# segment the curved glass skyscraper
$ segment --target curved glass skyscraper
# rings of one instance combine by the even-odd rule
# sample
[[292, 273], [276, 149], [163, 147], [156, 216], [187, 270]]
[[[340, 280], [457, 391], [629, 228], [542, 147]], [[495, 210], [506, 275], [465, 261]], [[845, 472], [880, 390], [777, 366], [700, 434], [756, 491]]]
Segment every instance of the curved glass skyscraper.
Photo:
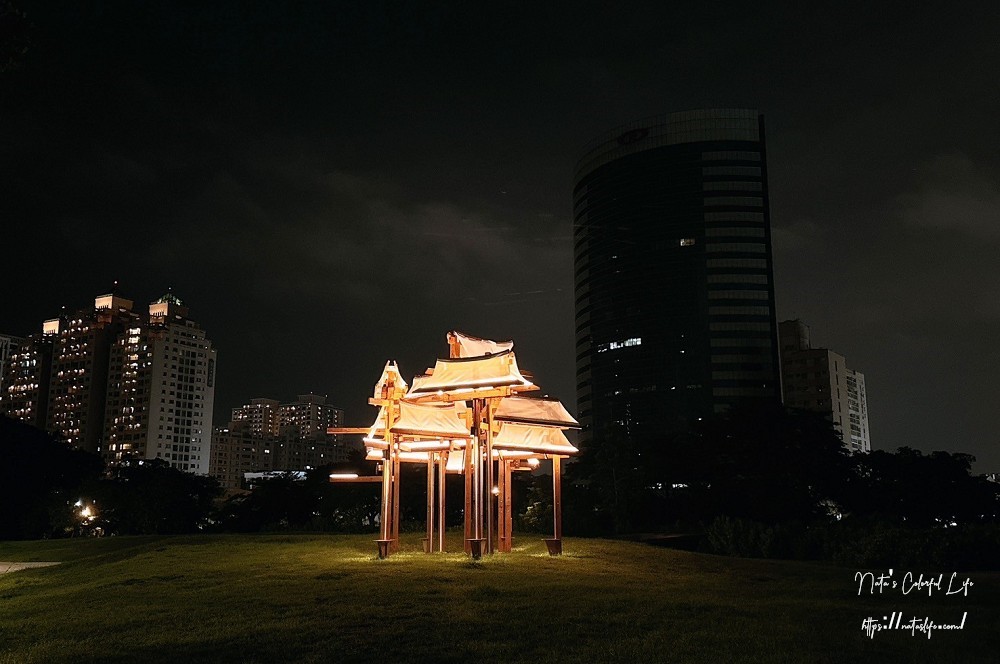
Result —
[[763, 116], [749, 109], [714, 109], [675, 113], [625, 125], [591, 143], [576, 167], [574, 192], [578, 409], [583, 430], [583, 443], [614, 428], [632, 440], [683, 428], [692, 420], [725, 409], [741, 399], [780, 399]]

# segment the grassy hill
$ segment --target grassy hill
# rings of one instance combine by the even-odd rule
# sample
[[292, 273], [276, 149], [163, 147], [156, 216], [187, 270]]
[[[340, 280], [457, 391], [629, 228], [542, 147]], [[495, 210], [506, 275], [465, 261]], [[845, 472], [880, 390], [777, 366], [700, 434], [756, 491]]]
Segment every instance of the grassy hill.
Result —
[[[968, 573], [974, 583], [967, 597], [913, 591], [859, 596], [854, 570], [802, 563], [730, 559], [613, 541], [568, 539], [563, 557], [548, 557], [540, 540], [522, 536], [515, 552], [474, 562], [460, 554], [419, 554], [419, 536], [403, 541], [404, 551], [384, 561], [376, 560], [371, 536], [295, 535], [118, 538], [0, 543], [0, 561], [63, 560], [60, 566], [0, 575], [0, 663], [55, 662], [452, 662], [480, 660], [490, 662], [614, 661], [691, 662], [993, 661], [1000, 650], [1000, 574]], [[968, 612], [965, 630], [913, 636], [908, 632], [883, 632], [870, 639], [860, 630], [863, 617], [889, 615], [894, 610], [948, 624]], [[911, 570], [929, 575], [952, 570]]]

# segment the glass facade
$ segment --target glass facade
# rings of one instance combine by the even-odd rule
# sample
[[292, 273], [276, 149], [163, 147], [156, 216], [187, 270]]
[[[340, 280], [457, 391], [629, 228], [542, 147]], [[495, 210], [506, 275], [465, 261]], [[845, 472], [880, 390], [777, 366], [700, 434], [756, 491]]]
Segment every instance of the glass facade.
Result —
[[763, 119], [755, 110], [721, 109], [671, 114], [628, 125], [592, 143], [577, 166], [574, 193], [577, 381], [582, 443], [613, 426], [633, 439], [685, 428], [688, 422], [748, 398], [780, 400]]

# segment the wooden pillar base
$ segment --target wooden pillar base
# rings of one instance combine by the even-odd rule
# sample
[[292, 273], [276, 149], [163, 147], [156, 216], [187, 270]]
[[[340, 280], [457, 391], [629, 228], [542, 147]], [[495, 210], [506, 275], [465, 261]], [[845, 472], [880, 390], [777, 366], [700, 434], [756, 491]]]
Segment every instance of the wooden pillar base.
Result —
[[466, 541], [473, 560], [477, 560], [481, 559], [483, 551], [483, 546], [485, 542], [485, 538], [471, 538]]
[[562, 554], [562, 539], [548, 538], [544, 539], [548, 552], [550, 556], [557, 556]]
[[392, 552], [391, 547], [393, 540], [389, 539], [380, 539], [376, 541], [378, 548], [378, 558], [383, 559], [387, 558]]

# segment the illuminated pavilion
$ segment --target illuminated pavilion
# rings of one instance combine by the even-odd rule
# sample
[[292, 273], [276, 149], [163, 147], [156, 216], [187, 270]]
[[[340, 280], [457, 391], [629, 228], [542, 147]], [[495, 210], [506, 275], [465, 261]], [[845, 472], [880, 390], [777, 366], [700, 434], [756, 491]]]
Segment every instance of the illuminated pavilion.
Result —
[[369, 478], [333, 473], [331, 481], [381, 481], [379, 557], [384, 558], [399, 548], [399, 486], [401, 463], [421, 463], [427, 466], [427, 525], [425, 552], [445, 551], [445, 473], [463, 474], [465, 482], [464, 550], [475, 558], [487, 553], [512, 551], [511, 472], [536, 469], [544, 459], [551, 461], [553, 484], [553, 537], [545, 540], [550, 554], [556, 555], [562, 552], [561, 503], [561, 460], [579, 452], [562, 433], [580, 426], [558, 400], [523, 395], [539, 389], [518, 368], [511, 341], [498, 342], [477, 338], [453, 331], [448, 334], [449, 358], [438, 360], [408, 386], [394, 362], [387, 362], [368, 403], [380, 407], [375, 422], [367, 429], [330, 428], [330, 433], [363, 433], [368, 459], [381, 463], [381, 475]]

